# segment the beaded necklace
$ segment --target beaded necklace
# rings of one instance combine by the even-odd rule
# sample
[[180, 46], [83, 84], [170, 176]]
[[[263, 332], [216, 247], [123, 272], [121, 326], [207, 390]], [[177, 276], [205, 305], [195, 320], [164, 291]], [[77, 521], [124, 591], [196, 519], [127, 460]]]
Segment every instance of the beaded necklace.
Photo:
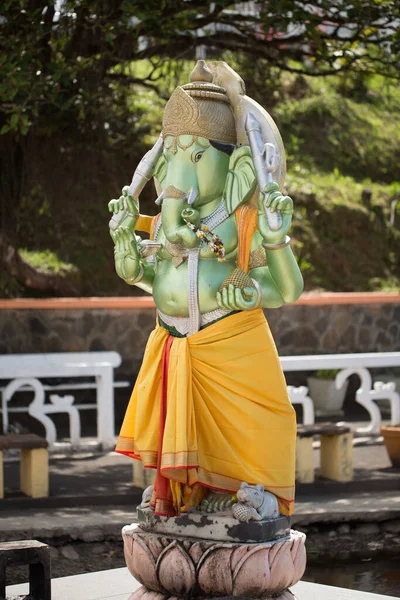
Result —
[[185, 222], [191, 230], [195, 233], [197, 237], [204, 241], [207, 245], [214, 253], [218, 257], [218, 261], [220, 262], [224, 261], [225, 253], [225, 249], [223, 243], [221, 239], [218, 235], [212, 233], [209, 229], [207, 225], [203, 225], [201, 224], [199, 228], [184, 218]]

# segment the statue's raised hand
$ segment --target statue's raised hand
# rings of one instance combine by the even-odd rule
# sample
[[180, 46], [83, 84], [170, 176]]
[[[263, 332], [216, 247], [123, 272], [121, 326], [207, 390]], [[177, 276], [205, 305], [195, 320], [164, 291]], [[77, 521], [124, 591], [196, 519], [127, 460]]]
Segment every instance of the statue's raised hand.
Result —
[[122, 195], [117, 199], [113, 199], [109, 202], [108, 207], [109, 211], [114, 214], [110, 223], [111, 231], [115, 230], [123, 223], [124, 226], [134, 231], [137, 220], [139, 216], [139, 204], [137, 200], [134, 200], [133, 196], [129, 194], [129, 186], [124, 186], [122, 189]]
[[280, 191], [277, 183], [271, 182], [266, 185], [264, 191], [267, 195], [266, 207], [272, 212], [279, 211], [282, 217], [282, 225], [278, 230], [274, 231], [270, 229], [264, 207], [264, 195], [260, 193], [258, 204], [258, 228], [262, 236], [265, 243], [270, 244], [278, 244], [284, 242], [291, 225], [293, 210], [293, 200], [288, 196], [284, 196]]
[[119, 277], [128, 282], [132, 282], [136, 280], [140, 274], [141, 268], [140, 257], [138, 243], [135, 234], [126, 227], [120, 225], [117, 230], [111, 233], [115, 245], [114, 254], [116, 271]]
[[218, 292], [216, 297], [219, 308], [226, 310], [252, 310], [259, 306], [261, 302], [261, 291], [256, 287], [248, 287], [240, 288], [231, 283], [229, 286], [225, 287], [220, 291]]

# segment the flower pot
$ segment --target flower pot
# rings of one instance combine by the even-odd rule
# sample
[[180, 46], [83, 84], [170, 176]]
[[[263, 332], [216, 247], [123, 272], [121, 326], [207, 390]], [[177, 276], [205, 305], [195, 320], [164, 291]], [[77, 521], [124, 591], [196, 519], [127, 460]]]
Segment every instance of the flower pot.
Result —
[[307, 377], [307, 383], [309, 390], [309, 395], [313, 402], [316, 416], [343, 416], [343, 404], [348, 385], [348, 381], [345, 382], [341, 389], [337, 390], [335, 386], [335, 379], [324, 379], [316, 377]]
[[400, 425], [396, 426], [382, 426], [381, 430], [389, 457], [394, 467], [400, 467]]

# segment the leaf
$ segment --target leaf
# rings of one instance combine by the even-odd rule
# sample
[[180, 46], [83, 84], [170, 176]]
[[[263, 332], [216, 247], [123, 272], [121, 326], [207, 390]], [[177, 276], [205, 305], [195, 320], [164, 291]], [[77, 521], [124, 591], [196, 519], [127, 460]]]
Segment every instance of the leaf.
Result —
[[10, 125], [12, 129], [17, 129], [19, 121], [19, 116], [17, 113], [13, 113], [10, 120]]

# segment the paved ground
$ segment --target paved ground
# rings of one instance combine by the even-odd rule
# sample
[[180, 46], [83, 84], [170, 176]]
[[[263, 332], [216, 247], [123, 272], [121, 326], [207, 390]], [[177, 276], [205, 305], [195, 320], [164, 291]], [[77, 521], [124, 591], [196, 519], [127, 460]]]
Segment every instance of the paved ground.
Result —
[[[50, 497], [46, 499], [29, 499], [16, 493], [19, 482], [19, 463], [17, 458], [5, 463], [5, 484], [7, 492], [6, 500], [0, 500], [0, 540], [37, 539], [51, 544], [53, 577], [57, 577], [124, 566], [121, 527], [134, 521], [136, 517], [135, 509], [141, 498], [141, 490], [132, 486], [132, 460], [114, 453], [98, 454], [89, 453], [52, 457], [50, 461]], [[345, 485], [317, 478], [314, 484], [297, 486], [296, 511], [292, 522], [295, 527], [307, 533], [308, 568], [305, 579], [351, 588], [384, 593], [393, 596], [400, 595], [400, 575], [398, 567], [400, 552], [400, 469], [391, 469], [384, 445], [372, 440], [354, 448], [355, 480]], [[359, 576], [354, 572], [344, 576], [346, 565], [354, 560], [369, 561], [372, 557], [375, 563], [360, 562], [366, 569]], [[8, 574], [10, 584], [26, 581], [25, 568], [9, 567]], [[379, 577], [372, 578], [371, 569], [378, 559], [384, 562], [385, 568], [379, 569]], [[328, 565], [334, 566], [327, 574], [317, 571]], [[318, 468], [319, 450], [315, 449], [315, 463]]]
[[[141, 490], [132, 486], [132, 462], [129, 458], [113, 453], [93, 455], [87, 453], [50, 459], [50, 484], [51, 494], [48, 499], [29, 499], [10, 491], [18, 489], [19, 473], [19, 464], [16, 459], [5, 463], [5, 487], [9, 493], [5, 500], [0, 501], [0, 530], [2, 539], [17, 539], [21, 537], [47, 537], [68, 535], [71, 539], [85, 539], [92, 542], [103, 536], [119, 535], [121, 524], [132, 522], [135, 518], [135, 507], [140, 502]], [[317, 522], [362, 520], [367, 521], [400, 519], [400, 470], [391, 468], [384, 445], [376, 443], [354, 447], [355, 480], [347, 484], [340, 484], [316, 478], [315, 484], [301, 485], [297, 488], [296, 511], [292, 522], [305, 526]], [[318, 466], [318, 450], [315, 450], [315, 461]]]
[[[128, 596], [137, 589], [140, 585], [129, 573], [126, 568], [106, 571], [52, 580], [52, 600], [109, 600], [127, 600]], [[395, 600], [396, 596], [372, 594], [311, 583], [302, 581], [295, 585], [292, 590], [298, 600], [391, 600]], [[27, 593], [29, 587], [25, 584], [7, 588], [7, 593], [13, 596]]]
[[[81, 506], [77, 503], [75, 507], [14, 510], [10, 508], [1, 512], [0, 523], [1, 538], [5, 540], [22, 539], [31, 539], [50, 540], [56, 538], [65, 538], [90, 542], [101, 541], [106, 538], [119, 538], [122, 525], [131, 523], [136, 520], [135, 508], [122, 505], [90, 506]], [[328, 495], [319, 495], [308, 501], [297, 500], [295, 515], [292, 519], [292, 524], [302, 529], [314, 524], [329, 524], [352, 521], [371, 522], [400, 519], [400, 491], [390, 491], [381, 496], [376, 493], [349, 494], [339, 497]]]

